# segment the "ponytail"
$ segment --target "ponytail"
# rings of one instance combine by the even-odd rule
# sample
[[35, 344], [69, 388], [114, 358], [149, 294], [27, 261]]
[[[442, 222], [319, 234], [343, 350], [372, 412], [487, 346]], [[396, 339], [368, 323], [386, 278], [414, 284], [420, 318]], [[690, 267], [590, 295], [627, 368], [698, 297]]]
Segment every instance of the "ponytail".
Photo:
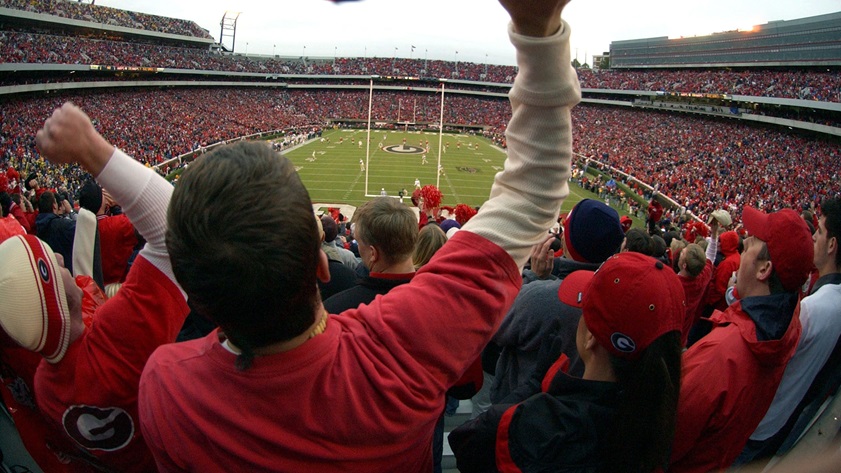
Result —
[[650, 344], [639, 359], [629, 360], [611, 356], [611, 363], [620, 388], [619, 404], [614, 424], [603, 447], [602, 456], [605, 460], [601, 469], [602, 473], [614, 472], [649, 473], [668, 466], [675, 429], [680, 383], [681, 349], [679, 332], [673, 331], [663, 335]]

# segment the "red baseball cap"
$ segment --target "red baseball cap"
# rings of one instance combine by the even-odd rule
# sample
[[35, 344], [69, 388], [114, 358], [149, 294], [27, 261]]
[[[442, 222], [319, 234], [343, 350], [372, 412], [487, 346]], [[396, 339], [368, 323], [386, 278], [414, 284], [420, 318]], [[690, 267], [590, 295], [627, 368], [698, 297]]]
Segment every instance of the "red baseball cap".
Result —
[[683, 286], [673, 270], [653, 258], [634, 252], [625, 252], [610, 257], [596, 272], [584, 271], [573, 272], [562, 281], [559, 291], [560, 300], [569, 305], [582, 308], [582, 314], [588, 329], [595, 337], [598, 342], [614, 355], [622, 358], [637, 359], [651, 343], [665, 333], [681, 330], [686, 310]]
[[791, 209], [784, 209], [770, 214], [766, 214], [754, 208], [746, 206], [742, 214], [743, 225], [749, 234], [766, 243], [773, 267], [785, 290], [790, 291], [798, 290], [807, 280], [813, 264], [814, 250], [811, 232], [806, 223], [797, 212]]
[[627, 216], [622, 216], [620, 219], [620, 224], [622, 228], [624, 233], [626, 233], [632, 228], [633, 222], [631, 218]]

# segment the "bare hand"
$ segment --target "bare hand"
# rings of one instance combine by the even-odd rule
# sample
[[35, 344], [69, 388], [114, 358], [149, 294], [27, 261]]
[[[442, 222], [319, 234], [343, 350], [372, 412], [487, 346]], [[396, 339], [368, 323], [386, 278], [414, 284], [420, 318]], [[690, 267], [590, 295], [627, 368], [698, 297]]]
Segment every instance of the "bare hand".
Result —
[[554, 263], [554, 253], [551, 248], [551, 244], [555, 240], [555, 236], [551, 235], [543, 242], [533, 246], [530, 258], [531, 269], [539, 279], [544, 279], [550, 276]]
[[80, 109], [68, 101], [61, 108], [57, 109], [36, 134], [36, 145], [41, 154], [54, 163], [59, 164], [73, 163], [78, 162], [94, 175], [98, 175], [115, 149], [94, 128], [88, 116]]
[[711, 236], [712, 238], [716, 238], [719, 234], [720, 230], [720, 225], [717, 219], [713, 218], [710, 219], [710, 224], [709, 224], [711, 232]]
[[513, 23], [515, 32], [526, 36], [541, 37], [549, 36], [557, 32], [561, 26], [561, 11], [570, 0], [499, 0], [501, 4], [510, 15]]

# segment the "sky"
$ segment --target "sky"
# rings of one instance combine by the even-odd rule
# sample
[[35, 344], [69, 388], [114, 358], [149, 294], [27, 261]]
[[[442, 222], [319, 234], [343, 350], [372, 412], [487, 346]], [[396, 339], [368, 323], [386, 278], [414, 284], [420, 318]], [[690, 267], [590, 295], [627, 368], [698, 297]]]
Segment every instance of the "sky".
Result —
[[[194, 21], [209, 32], [218, 41], [220, 37], [220, 22], [226, 11], [240, 12], [236, 33], [236, 53], [317, 57], [352, 56], [421, 58], [515, 65], [514, 51], [506, 35], [507, 14], [496, 0], [364, 0], [336, 4], [328, 0], [97, 0], [96, 4]], [[571, 46], [572, 57], [590, 64], [592, 55], [608, 51], [611, 41], [668, 36], [673, 37], [702, 35], [739, 29], [743, 30], [775, 20], [788, 20], [841, 11], [840, 0], [635, 0], [574, 0], [566, 6], [562, 16], [572, 27]], [[224, 43], [230, 48], [232, 39], [226, 37]]]

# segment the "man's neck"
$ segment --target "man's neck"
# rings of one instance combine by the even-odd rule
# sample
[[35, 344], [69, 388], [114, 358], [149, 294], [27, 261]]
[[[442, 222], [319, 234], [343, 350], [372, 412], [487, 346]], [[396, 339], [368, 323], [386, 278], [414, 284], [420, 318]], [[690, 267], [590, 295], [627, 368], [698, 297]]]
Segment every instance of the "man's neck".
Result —
[[381, 267], [378, 264], [371, 268], [371, 273], [390, 274], [407, 274], [415, 272], [412, 260], [410, 258], [402, 261]]
[[833, 274], [841, 273], [841, 269], [840, 269], [835, 265], [830, 263], [821, 268], [818, 269], [819, 278], [822, 277]]

